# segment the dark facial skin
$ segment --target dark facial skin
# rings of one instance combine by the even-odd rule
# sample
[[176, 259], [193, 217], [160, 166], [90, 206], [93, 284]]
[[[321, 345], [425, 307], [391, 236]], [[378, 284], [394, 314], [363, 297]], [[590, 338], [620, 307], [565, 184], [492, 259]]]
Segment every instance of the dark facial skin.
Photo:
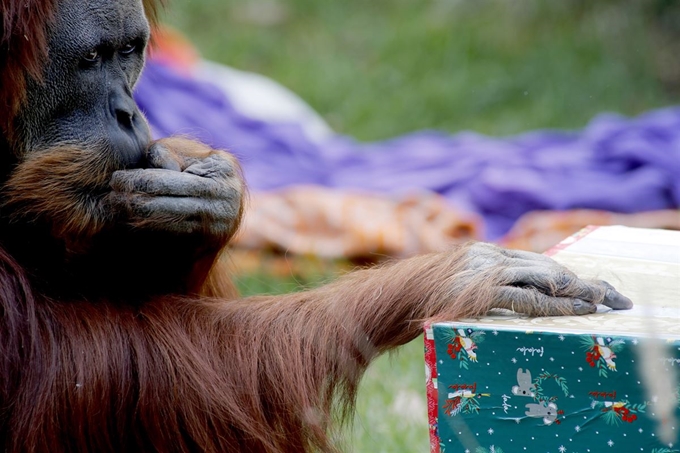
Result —
[[103, 150], [119, 161], [121, 168], [139, 166], [150, 141], [149, 129], [132, 97], [132, 91], [144, 65], [144, 53], [149, 36], [149, 27], [140, 0], [92, 1], [63, 0], [60, 4], [60, 11], [52, 29], [49, 44], [49, 54], [42, 81], [29, 80], [27, 104], [31, 108], [23, 109], [16, 121], [25, 150], [29, 152], [52, 146], [56, 143], [75, 143]]

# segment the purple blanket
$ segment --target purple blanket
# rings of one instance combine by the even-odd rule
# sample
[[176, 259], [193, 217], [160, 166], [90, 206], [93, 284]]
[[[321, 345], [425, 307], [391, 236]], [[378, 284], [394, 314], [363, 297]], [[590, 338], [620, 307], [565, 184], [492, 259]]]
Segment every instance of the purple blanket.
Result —
[[626, 212], [680, 207], [680, 107], [668, 108], [651, 112], [631, 119], [611, 114], [597, 116], [584, 130], [577, 132], [544, 131], [503, 138], [493, 138], [471, 133], [451, 135], [433, 131], [418, 132], [383, 142], [363, 143], [338, 135], [319, 144], [309, 140], [297, 124], [272, 124], [247, 118], [233, 108], [223, 92], [210, 84], [186, 78], [157, 63], [149, 62], [136, 91], [136, 99], [149, 120], [156, 137], [178, 134], [190, 135], [215, 147], [229, 150], [241, 159], [250, 190], [270, 190], [298, 184], [317, 184], [331, 187], [361, 189], [389, 194], [424, 189], [441, 193], [459, 207], [481, 214], [485, 220], [489, 239], [494, 239], [506, 232], [521, 215], [531, 210], [585, 208]]

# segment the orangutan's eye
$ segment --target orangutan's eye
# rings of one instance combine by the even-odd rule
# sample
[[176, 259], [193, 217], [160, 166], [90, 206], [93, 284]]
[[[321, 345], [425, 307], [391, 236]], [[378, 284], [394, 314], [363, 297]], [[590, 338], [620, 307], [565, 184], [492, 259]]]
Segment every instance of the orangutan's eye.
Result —
[[92, 49], [83, 56], [83, 59], [88, 62], [92, 63], [98, 60], [99, 58], [99, 53], [97, 49]]
[[120, 53], [125, 54], [123, 55], [128, 55], [132, 53], [136, 50], [136, 44], [132, 43], [127, 43], [120, 49]]

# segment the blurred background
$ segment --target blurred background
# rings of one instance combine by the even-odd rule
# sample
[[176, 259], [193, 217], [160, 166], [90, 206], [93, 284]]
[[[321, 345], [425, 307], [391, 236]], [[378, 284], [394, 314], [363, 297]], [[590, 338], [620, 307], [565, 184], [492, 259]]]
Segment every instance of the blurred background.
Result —
[[[630, 116], [677, 104], [680, 97], [680, 0], [566, 0], [549, 2], [532, 0], [173, 0], [162, 21], [185, 36], [202, 58], [269, 77], [296, 93], [316, 111], [335, 132], [363, 141], [380, 141], [427, 128], [453, 134], [468, 130], [498, 138], [539, 129], [581, 130], [599, 113], [612, 112]], [[392, 357], [384, 357], [370, 368], [363, 383], [356, 420], [339, 442], [350, 452], [404, 452], [427, 451], [428, 443], [422, 340], [418, 339]], [[357, 256], [319, 257], [325, 253], [288, 254], [285, 250], [270, 254], [258, 252], [237, 252], [233, 260], [243, 294], [285, 292], [313, 286], [357, 265]]]
[[550, 3], [538, 0], [422, 0], [324, 0], [173, 0], [167, 21], [186, 34], [206, 58], [267, 75], [296, 92], [329, 122], [335, 131], [364, 140], [379, 140], [421, 129], [436, 129], [452, 132], [471, 130], [490, 135], [505, 135], [543, 128], [581, 128], [596, 114], [607, 110], [632, 115], [674, 102], [680, 93], [680, 8], [676, 0], [568, 0]]

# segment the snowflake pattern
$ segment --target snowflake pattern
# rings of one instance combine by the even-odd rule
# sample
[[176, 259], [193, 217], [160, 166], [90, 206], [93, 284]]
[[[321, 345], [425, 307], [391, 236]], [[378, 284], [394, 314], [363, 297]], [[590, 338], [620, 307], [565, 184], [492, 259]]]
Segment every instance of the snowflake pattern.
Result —
[[475, 451], [475, 453], [504, 453], [502, 449], [493, 445], [491, 445], [488, 449], [481, 447], [477, 447]]
[[[652, 453], [680, 453], [680, 443], [676, 450], [661, 442], [647, 426], [656, 402], [663, 401], [666, 394], [645, 395], [643, 378], [636, 368], [640, 361], [634, 354], [634, 338], [603, 335], [543, 335], [539, 332], [527, 331], [525, 338], [518, 332], [485, 330], [477, 326], [461, 326], [441, 331], [437, 362], [443, 357], [444, 367], [436, 370], [443, 376], [449, 373], [450, 379], [444, 386], [446, 394], [442, 395], [442, 377], [439, 389], [439, 421], [447, 408], [449, 417], [457, 416], [474, 428], [471, 433], [479, 443], [473, 447], [462, 445], [454, 437], [457, 433], [436, 440], [439, 453], [499, 453], [503, 450], [522, 451], [518, 446], [556, 453], [617, 451], [623, 447], [649, 445], [644, 451]], [[514, 375], [519, 367], [532, 370], [529, 385], [538, 385], [535, 398], [521, 398], [509, 391], [518, 383]], [[548, 414], [556, 419], [545, 428], [547, 444], [540, 445], [532, 427], [543, 426], [541, 417], [525, 416], [525, 412], [538, 412], [535, 405], [551, 405], [555, 408]], [[516, 421], [516, 429], [495, 423], [502, 403], [506, 421]], [[462, 355], [471, 352], [476, 360], [467, 357], [466, 366], [460, 364]], [[680, 340], [674, 343], [675, 357], [680, 358]], [[466, 393], [450, 385], [469, 386]], [[588, 441], [590, 450], [583, 447]], [[479, 337], [485, 331], [486, 338]], [[456, 337], [460, 338], [456, 349]]]

